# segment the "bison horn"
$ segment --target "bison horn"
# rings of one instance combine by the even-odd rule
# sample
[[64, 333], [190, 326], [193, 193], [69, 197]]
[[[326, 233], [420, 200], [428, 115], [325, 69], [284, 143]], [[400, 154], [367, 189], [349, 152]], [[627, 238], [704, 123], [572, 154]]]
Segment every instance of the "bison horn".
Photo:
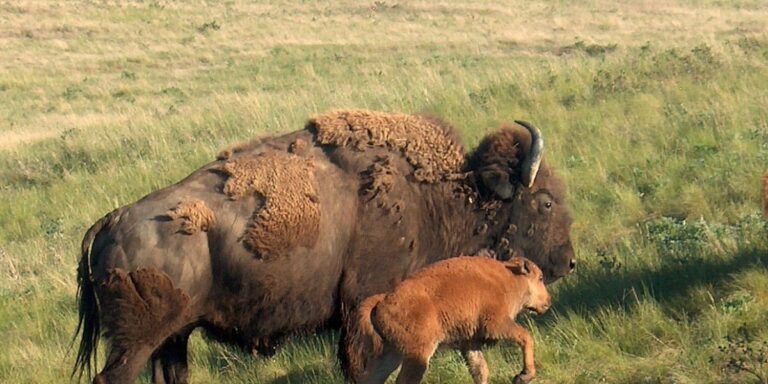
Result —
[[531, 146], [528, 155], [524, 161], [522, 167], [522, 178], [523, 184], [529, 188], [533, 186], [537, 174], [539, 169], [543, 154], [543, 149], [544, 145], [540, 130], [531, 124], [527, 122], [519, 120], [515, 120], [515, 122], [526, 128], [531, 133]]

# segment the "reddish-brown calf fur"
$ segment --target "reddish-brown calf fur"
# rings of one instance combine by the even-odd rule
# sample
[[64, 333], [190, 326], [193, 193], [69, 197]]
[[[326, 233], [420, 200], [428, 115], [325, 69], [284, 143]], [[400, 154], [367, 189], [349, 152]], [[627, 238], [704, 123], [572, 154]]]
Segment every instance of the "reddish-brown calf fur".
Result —
[[767, 174], [763, 176], [763, 212], [765, 217], [768, 218], [768, 174]]
[[361, 355], [357, 360], [363, 364], [362, 383], [384, 383], [389, 375], [402, 363], [402, 368], [397, 380], [398, 384], [419, 383], [433, 354], [441, 344], [460, 349], [476, 384], [488, 383], [488, 368], [480, 348], [484, 344], [500, 340], [513, 340], [521, 346], [524, 354], [524, 370], [514, 378], [514, 383], [526, 383], [534, 378], [533, 339], [525, 329], [515, 322], [516, 315], [525, 308], [541, 314], [549, 308], [552, 300], [544, 285], [542, 271], [532, 262], [519, 256], [503, 263], [489, 258], [463, 256], [436, 263], [415, 273], [397, 286], [392, 293], [372, 296], [363, 301], [358, 312], [361, 329], [364, 334], [355, 350]]

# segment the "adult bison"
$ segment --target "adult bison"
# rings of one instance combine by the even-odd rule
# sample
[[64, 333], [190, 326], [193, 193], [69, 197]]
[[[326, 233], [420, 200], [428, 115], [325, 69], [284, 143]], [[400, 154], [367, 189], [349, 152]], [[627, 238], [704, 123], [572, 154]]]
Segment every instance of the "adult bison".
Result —
[[504, 127], [485, 137], [477, 148], [467, 156], [450, 126], [428, 117], [354, 110], [332, 112], [312, 118], [303, 130], [234, 147], [183, 180], [105, 215], [85, 233], [78, 271], [80, 345], [74, 371], [92, 375], [92, 359], [102, 332], [111, 341], [105, 368], [92, 380], [96, 383], [133, 382], [150, 358], [154, 383], [187, 382], [187, 340], [192, 330], [200, 326], [214, 339], [238, 345], [252, 351], [269, 354], [285, 336], [298, 332], [341, 326], [340, 355], [344, 371], [354, 381], [359, 373], [348, 342], [358, 334], [353, 312], [359, 301], [372, 294], [387, 291], [417, 268], [453, 255], [472, 254], [487, 247], [503, 260], [517, 254], [538, 263], [550, 283], [572, 271], [575, 264], [570, 238], [570, 221], [561, 182], [541, 159], [543, 146], [539, 131], [528, 123]]

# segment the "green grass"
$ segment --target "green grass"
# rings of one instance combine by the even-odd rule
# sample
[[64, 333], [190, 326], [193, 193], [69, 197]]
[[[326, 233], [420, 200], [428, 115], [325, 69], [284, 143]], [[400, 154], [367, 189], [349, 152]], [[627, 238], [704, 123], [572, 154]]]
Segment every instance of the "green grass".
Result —
[[[75, 270], [81, 234], [101, 215], [185, 176], [229, 144], [256, 136], [298, 130], [310, 115], [333, 108], [355, 107], [408, 112], [430, 111], [454, 123], [470, 146], [503, 121], [526, 119], [543, 128], [547, 157], [568, 183], [579, 272], [552, 286], [556, 304], [547, 316], [523, 319], [535, 335], [539, 383], [759, 383], [757, 376], [746, 372], [731, 357], [753, 358], [739, 347], [745, 345], [759, 352], [768, 335], [768, 223], [760, 215], [760, 178], [768, 169], [768, 5], [759, 1], [585, 2], [388, 2], [318, 4], [221, 2], [199, 3], [150, 1], [113, 5], [89, 2], [21, 2], [0, 4], [0, 329], [0, 382], [55, 383], [67, 376], [74, 357], [68, 346], [76, 325]], [[272, 358], [259, 358], [205, 340], [196, 332], [191, 343], [192, 382], [329, 383], [342, 381], [335, 359], [335, 333], [298, 337]], [[427, 383], [465, 383], [470, 379], [457, 354], [444, 351], [433, 360]], [[493, 382], [508, 382], [520, 368], [520, 355], [513, 345], [501, 345], [487, 351]], [[765, 379], [768, 365], [756, 369]]]

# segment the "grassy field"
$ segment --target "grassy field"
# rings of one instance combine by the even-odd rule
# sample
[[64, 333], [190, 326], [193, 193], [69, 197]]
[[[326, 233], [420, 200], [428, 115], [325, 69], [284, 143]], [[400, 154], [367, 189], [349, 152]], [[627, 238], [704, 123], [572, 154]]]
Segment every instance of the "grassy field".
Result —
[[[768, 374], [768, 222], [761, 215], [760, 177], [768, 171], [768, 4], [763, 1], [684, 0], [507, 2], [463, 1], [384, 1], [368, 2], [194, 2], [0, 1], [0, 383], [59, 383], [65, 381], [75, 356], [68, 348], [76, 325], [75, 272], [79, 243], [86, 228], [105, 213], [185, 176], [228, 144], [260, 135], [298, 130], [309, 115], [340, 106], [438, 114], [457, 125], [469, 146], [502, 121], [526, 118], [541, 127], [547, 140], [546, 155], [568, 183], [579, 266], [578, 273], [552, 286], [556, 304], [547, 316], [523, 319], [536, 336], [539, 383], [767, 383]], [[269, 360], [205, 341], [197, 332], [191, 341], [192, 382], [253, 383], [341, 383], [335, 356], [335, 334], [300, 337]], [[427, 383], [466, 383], [470, 378], [457, 354], [446, 351], [433, 360]], [[488, 351], [493, 383], [508, 382], [520, 368], [520, 355], [514, 346], [500, 346]]]

